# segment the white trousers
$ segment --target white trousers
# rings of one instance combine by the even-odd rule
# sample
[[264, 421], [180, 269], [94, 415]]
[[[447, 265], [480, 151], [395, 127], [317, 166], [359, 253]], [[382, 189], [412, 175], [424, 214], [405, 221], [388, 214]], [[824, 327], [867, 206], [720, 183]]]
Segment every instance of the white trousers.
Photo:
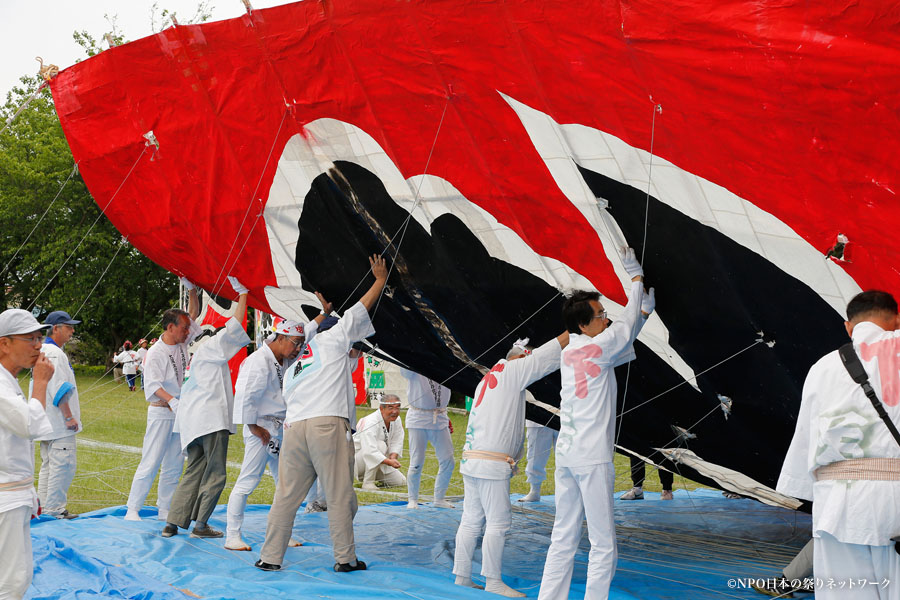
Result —
[[18, 600], [22, 598], [27, 590], [32, 580], [33, 570], [33, 561], [30, 531], [30, 520], [32, 512], [31, 505], [16, 508], [0, 513], [0, 572], [0, 600], [14, 599]]
[[258, 487], [267, 465], [268, 465], [276, 484], [278, 480], [278, 459], [267, 452], [260, 438], [253, 434], [244, 436], [244, 454], [240, 472], [228, 499], [227, 510], [227, 525], [226, 532], [228, 537], [238, 537], [241, 533], [248, 496]]
[[381, 463], [367, 470], [365, 461], [362, 451], [356, 453], [355, 458], [355, 467], [356, 477], [363, 482], [383, 482], [387, 486], [393, 487], [407, 485], [406, 477], [397, 469], [388, 465]]
[[127, 504], [128, 509], [137, 511], [143, 506], [158, 471], [159, 477], [157, 503], [160, 512], [168, 512], [176, 488], [183, 469], [184, 457], [181, 448], [180, 434], [172, 432], [174, 419], [148, 419], [142, 449], [142, 458], [135, 472]]
[[435, 450], [439, 466], [435, 480], [434, 495], [435, 500], [444, 499], [455, 466], [454, 453], [451, 435], [447, 427], [439, 429], [430, 429], [410, 428], [405, 431], [409, 441], [410, 463], [407, 475], [407, 482], [409, 499], [413, 501], [418, 500], [421, 475], [425, 460], [425, 454], [428, 442], [432, 444]]
[[500, 579], [502, 559], [506, 535], [511, 525], [511, 506], [509, 498], [509, 480], [490, 480], [463, 475], [465, 497], [462, 516], [456, 537], [456, 544], [453, 574], [464, 577], [471, 577], [472, 559], [479, 536], [484, 532], [482, 543], [482, 575], [487, 578]]
[[590, 547], [585, 596], [585, 600], [599, 600], [608, 598], [611, 581], [616, 568], [617, 556], [612, 498], [615, 474], [612, 462], [580, 467], [557, 467], [555, 473], [556, 513], [539, 594], [539, 600], [567, 600], [574, 564], [574, 558], [581, 536], [583, 517], [587, 522]]
[[41, 501], [43, 513], [52, 516], [60, 515], [66, 508], [68, 490], [74, 478], [77, 469], [76, 446], [76, 438], [75, 434], [54, 440], [39, 441], [41, 462], [38, 483], [38, 495]]
[[820, 537], [814, 539], [813, 559], [814, 563], [814, 574], [818, 584], [815, 593], [815, 600], [850, 599], [848, 600], [895, 600], [900, 598], [900, 555], [895, 551], [893, 546], [877, 546], [859, 545], [840, 542], [830, 534], [822, 532]]
[[539, 488], [546, 478], [546, 467], [551, 451], [555, 446], [558, 436], [558, 431], [548, 427], [526, 427], [527, 450], [526, 455], [526, 481], [533, 487]]
[[305, 501], [308, 505], [314, 502], [316, 502], [323, 506], [327, 506], [327, 501], [324, 486], [320, 485], [318, 476], [313, 482], [306, 496]]

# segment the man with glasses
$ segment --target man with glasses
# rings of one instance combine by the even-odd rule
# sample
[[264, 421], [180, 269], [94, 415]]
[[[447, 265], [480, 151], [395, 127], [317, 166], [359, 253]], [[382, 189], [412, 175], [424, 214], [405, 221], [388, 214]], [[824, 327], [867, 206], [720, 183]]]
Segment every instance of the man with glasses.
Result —
[[46, 413], [54, 430], [50, 433], [37, 438], [39, 442], [41, 463], [38, 482], [38, 494], [41, 501], [43, 514], [64, 519], [71, 519], [79, 516], [66, 509], [68, 491], [76, 473], [77, 466], [76, 445], [76, 434], [82, 432], [79, 399], [74, 372], [63, 349], [74, 335], [74, 326], [82, 322], [72, 319], [66, 311], [53, 311], [47, 317], [44, 324], [52, 327], [42, 346], [42, 352], [54, 366], [54, 374], [48, 385]]
[[368, 491], [377, 490], [376, 481], [390, 487], [403, 486], [407, 484], [406, 477], [398, 470], [401, 466], [398, 459], [402, 456], [402, 452], [405, 435], [402, 423], [399, 419], [401, 401], [397, 395], [387, 394], [380, 401], [379, 410], [359, 419], [354, 436], [356, 475], [362, 482], [362, 489]]
[[[288, 320], [276, 324], [274, 338], [266, 342], [242, 362], [236, 383], [233, 419], [236, 424], [243, 424], [244, 454], [240, 472], [228, 499], [226, 539], [225, 549], [250, 552], [251, 547], [243, 540], [241, 534], [247, 497], [258, 487], [267, 465], [276, 483], [278, 479], [278, 459], [283, 433], [283, 424], [286, 408], [282, 392], [282, 384], [285, 370], [295, 361], [306, 341], [306, 332], [302, 323]], [[310, 337], [316, 331], [313, 327], [309, 329]], [[293, 540], [290, 545], [301, 545]]]
[[[32, 580], [33, 564], [30, 531], [30, 519], [40, 511], [33, 484], [34, 462], [33, 439], [49, 434], [53, 428], [45, 412], [48, 384], [54, 372], [54, 365], [41, 352], [43, 338], [42, 331], [49, 326], [39, 324], [29, 312], [19, 309], [9, 309], [0, 314], [0, 558], [0, 598], [22, 598]], [[33, 382], [30, 399], [26, 400], [16, 377], [21, 370], [33, 368]]]
[[169, 507], [181, 473], [184, 462], [179, 435], [173, 431], [175, 412], [187, 369], [190, 342], [200, 334], [202, 330], [195, 320], [199, 315], [199, 299], [197, 290], [191, 282], [182, 277], [183, 286], [189, 291], [189, 312], [172, 308], [164, 312], [161, 322], [164, 332], [159, 341], [148, 350], [144, 369], [145, 377], [144, 397], [149, 404], [141, 461], [135, 473], [128, 499], [125, 520], [140, 521], [139, 511], [142, 507], [158, 472], [159, 478], [157, 499], [158, 519], [165, 521], [168, 516]]
[[643, 271], [632, 248], [625, 248], [620, 253], [624, 269], [631, 281], [629, 299], [619, 322], [609, 322], [598, 292], [576, 290], [563, 304], [563, 319], [570, 336], [569, 344], [562, 352], [560, 369], [561, 377], [560, 431], [556, 448], [556, 513], [538, 599], [567, 599], [574, 565], [574, 556], [581, 538], [582, 520], [586, 518], [591, 545], [584, 598], [607, 598], [617, 559], [612, 498], [614, 479], [613, 450], [617, 387], [614, 367], [633, 359], [633, 342], [655, 306], [654, 290], [645, 295], [643, 285]]

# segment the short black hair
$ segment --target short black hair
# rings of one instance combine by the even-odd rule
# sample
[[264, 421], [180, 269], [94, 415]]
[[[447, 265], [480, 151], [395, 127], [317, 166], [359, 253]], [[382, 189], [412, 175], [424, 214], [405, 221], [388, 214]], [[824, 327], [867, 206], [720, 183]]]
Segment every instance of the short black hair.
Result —
[[565, 326], [569, 333], [576, 334], [582, 333], [580, 327], [588, 325], [594, 316], [594, 309], [590, 306], [590, 301], [599, 301], [601, 297], [600, 293], [595, 291], [577, 290], [571, 296], [567, 297], [563, 305], [562, 314]]
[[164, 331], [167, 329], [168, 325], [173, 324], [178, 325], [182, 316], [187, 317], [190, 321], [190, 315], [185, 311], [180, 309], [172, 308], [165, 311], [162, 316], [161, 325]]
[[890, 293], [879, 290], [869, 290], [860, 293], [853, 297], [847, 306], [847, 317], [848, 321], [853, 321], [863, 317], [871, 316], [875, 313], [882, 313], [888, 315], [894, 315], [898, 314], [898, 303]]

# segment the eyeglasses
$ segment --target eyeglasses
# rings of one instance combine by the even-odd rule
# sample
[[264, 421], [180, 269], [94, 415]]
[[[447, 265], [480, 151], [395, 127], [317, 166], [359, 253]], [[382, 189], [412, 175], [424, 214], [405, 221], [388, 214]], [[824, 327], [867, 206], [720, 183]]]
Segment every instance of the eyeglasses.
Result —
[[25, 341], [30, 344], [35, 345], [43, 342], [43, 337], [40, 333], [35, 335], [11, 335], [7, 337], [9, 337]]
[[593, 316], [592, 319], [601, 319], [605, 320], [607, 317], [607, 312], [608, 311], [604, 310], [600, 312], [600, 313]]
[[305, 342], [305, 338], [299, 338], [295, 339], [289, 336], [289, 340], [295, 348], [300, 346]]

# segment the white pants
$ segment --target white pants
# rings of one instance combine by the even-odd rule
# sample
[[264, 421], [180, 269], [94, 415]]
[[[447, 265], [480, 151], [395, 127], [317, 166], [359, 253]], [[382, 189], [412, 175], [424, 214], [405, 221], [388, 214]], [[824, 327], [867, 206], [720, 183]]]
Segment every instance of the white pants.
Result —
[[158, 471], [159, 477], [157, 503], [160, 512], [168, 512], [173, 496], [183, 469], [184, 457], [181, 448], [180, 434], [172, 432], [174, 419], [148, 419], [143, 444], [141, 461], [135, 472], [127, 504], [127, 509], [137, 511], [142, 508]]
[[509, 480], [490, 480], [463, 475], [465, 497], [463, 511], [456, 537], [456, 544], [453, 574], [464, 577], [471, 577], [471, 564], [478, 538], [484, 529], [482, 544], [482, 575], [488, 578], [500, 579], [502, 559], [506, 535], [511, 525], [511, 506], [509, 498]]
[[305, 501], [308, 505], [314, 502], [316, 502], [323, 506], [327, 506], [327, 501], [324, 486], [319, 485], [319, 480], [317, 477], [313, 482], [306, 496]]
[[258, 487], [267, 465], [268, 465], [276, 484], [278, 480], [278, 458], [268, 453], [260, 438], [255, 435], [251, 434], [244, 436], [245, 449], [240, 472], [228, 499], [227, 510], [227, 525], [226, 532], [228, 537], [240, 537], [248, 496]]
[[33, 561], [30, 531], [30, 520], [33, 508], [29, 505], [16, 508], [0, 513], [0, 572], [0, 600], [14, 599], [18, 600], [22, 598], [27, 590], [32, 580], [33, 570]]
[[41, 462], [38, 483], [38, 495], [41, 501], [43, 513], [52, 516], [60, 515], [66, 508], [68, 490], [76, 473], [77, 468], [76, 447], [76, 439], [75, 434], [54, 440], [39, 441]]
[[558, 435], [558, 431], [548, 427], [526, 427], [527, 450], [526, 455], [526, 481], [533, 487], [539, 488], [546, 478], [546, 467], [551, 451], [555, 446]]
[[439, 468], [435, 479], [434, 496], [435, 500], [444, 499], [455, 466], [454, 453], [451, 435], [447, 427], [439, 429], [429, 429], [411, 428], [406, 431], [409, 440], [410, 464], [407, 475], [408, 494], [410, 500], [417, 501], [418, 497], [422, 469], [425, 461], [425, 454], [428, 441], [433, 445], [438, 460]]
[[574, 564], [574, 558], [581, 536], [583, 517], [587, 522], [590, 547], [585, 596], [585, 600], [598, 600], [607, 598], [617, 559], [612, 497], [615, 474], [612, 462], [581, 467], [557, 467], [555, 472], [556, 498], [556, 514], [539, 593], [540, 600], [567, 600]]
[[406, 477], [397, 469], [388, 465], [381, 463], [372, 468], [367, 470], [365, 460], [362, 452], [357, 452], [355, 456], [355, 467], [356, 477], [363, 482], [383, 482], [387, 486], [393, 487], [407, 485]]
[[814, 574], [818, 584], [815, 593], [815, 600], [847, 599], [854, 600], [884, 600], [900, 598], [900, 555], [895, 551], [893, 546], [877, 546], [859, 545], [840, 542], [830, 534], [822, 532], [820, 537], [814, 539]]

